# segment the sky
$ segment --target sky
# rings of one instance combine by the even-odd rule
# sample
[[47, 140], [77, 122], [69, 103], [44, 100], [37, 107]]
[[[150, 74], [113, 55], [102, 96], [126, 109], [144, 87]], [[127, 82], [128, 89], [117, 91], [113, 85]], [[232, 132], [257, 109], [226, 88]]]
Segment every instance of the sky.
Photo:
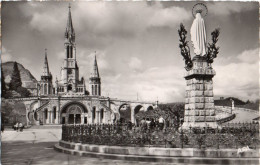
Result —
[[[190, 41], [190, 28], [193, 21], [192, 8], [197, 2], [115, 2], [95, 2], [71, 2], [72, 21], [76, 35], [76, 47], [80, 76], [84, 77], [88, 87], [88, 80], [93, 67], [95, 50], [102, 84], [102, 95], [120, 99], [148, 101], [171, 102], [183, 102], [185, 96], [184, 61], [180, 54], [178, 30], [180, 23], [183, 23], [188, 33], [188, 40]], [[258, 41], [259, 37], [258, 2], [202, 2], [208, 7], [208, 15], [204, 17], [207, 35], [207, 42], [211, 42], [211, 32], [216, 28], [220, 28], [220, 34], [218, 44], [220, 51], [213, 64], [216, 74], [213, 80], [215, 98], [232, 96], [245, 100], [256, 100], [259, 96], [259, 58]], [[65, 57], [64, 50], [64, 35], [67, 22], [69, 2], [2, 2], [2, 62], [11, 61], [16, 61], [20, 63], [33, 74], [36, 79], [40, 80], [43, 68], [45, 47], [48, 51], [48, 58], [50, 70], [55, 80], [56, 75], [60, 79], [60, 68]], [[191, 56], [195, 56], [190, 42]]]

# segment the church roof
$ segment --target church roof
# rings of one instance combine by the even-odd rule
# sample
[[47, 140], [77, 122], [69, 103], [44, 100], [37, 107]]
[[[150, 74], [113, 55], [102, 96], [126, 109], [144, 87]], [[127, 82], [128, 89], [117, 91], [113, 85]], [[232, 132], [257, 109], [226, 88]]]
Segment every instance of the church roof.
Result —
[[50, 75], [48, 63], [47, 54], [47, 49], [45, 49], [45, 58], [44, 63], [42, 76], [49, 76]]
[[99, 74], [97, 62], [96, 58], [96, 54], [95, 56], [93, 68], [93, 72], [92, 70], [91, 77], [94, 78], [92, 77], [99, 78], [100, 77]]
[[68, 39], [73, 41], [74, 42], [75, 37], [75, 33], [72, 22], [71, 9], [70, 11], [71, 7], [69, 4], [69, 9], [68, 16], [67, 25], [65, 33], [65, 37]]

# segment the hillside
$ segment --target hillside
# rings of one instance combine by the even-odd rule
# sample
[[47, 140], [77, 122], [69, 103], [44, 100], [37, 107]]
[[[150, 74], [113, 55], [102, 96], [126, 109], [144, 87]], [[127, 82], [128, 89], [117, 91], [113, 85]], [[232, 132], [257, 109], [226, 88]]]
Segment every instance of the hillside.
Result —
[[240, 105], [244, 105], [247, 103], [237, 98], [231, 97], [229, 97], [221, 100], [216, 100], [214, 101], [215, 105], [220, 106], [231, 106], [231, 102], [230, 99], [234, 100], [234, 102], [235, 106]]
[[235, 107], [239, 107], [248, 109], [257, 110], [258, 112], [259, 108], [259, 100], [255, 102], [245, 102], [237, 98], [231, 97], [228, 98], [220, 100], [215, 100], [214, 102], [216, 106], [231, 106], [231, 102], [230, 100], [231, 98], [235, 101], [234, 102]]
[[[23, 65], [18, 63], [17, 62], [18, 66], [18, 70], [20, 71], [20, 75], [22, 83], [22, 87], [29, 88], [35, 88], [36, 86], [37, 81], [33, 75], [31, 74], [29, 70], [25, 69]], [[4, 73], [5, 80], [7, 87], [8, 88], [9, 88], [9, 84], [11, 80], [11, 78], [13, 71], [14, 62], [11, 61], [11, 62], [2, 63], [3, 75]]]

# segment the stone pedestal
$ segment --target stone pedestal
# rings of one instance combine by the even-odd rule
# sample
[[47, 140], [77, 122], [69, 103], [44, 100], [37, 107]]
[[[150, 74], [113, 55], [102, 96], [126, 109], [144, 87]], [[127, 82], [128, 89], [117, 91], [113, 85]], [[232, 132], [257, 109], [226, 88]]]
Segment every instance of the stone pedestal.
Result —
[[213, 96], [213, 83], [212, 78], [214, 77], [215, 73], [214, 69], [209, 65], [204, 57], [200, 56], [195, 56], [192, 61], [193, 61], [193, 68], [187, 72], [185, 76], [186, 82], [185, 106], [184, 123], [182, 127], [184, 129], [188, 129], [191, 127], [209, 127], [216, 128], [217, 126], [215, 119], [214, 97]]

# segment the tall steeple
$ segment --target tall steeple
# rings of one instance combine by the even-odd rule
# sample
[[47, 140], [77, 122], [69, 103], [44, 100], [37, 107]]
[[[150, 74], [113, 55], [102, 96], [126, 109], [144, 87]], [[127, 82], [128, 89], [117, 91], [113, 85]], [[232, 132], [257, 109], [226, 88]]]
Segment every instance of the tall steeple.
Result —
[[96, 53], [95, 51], [95, 56], [94, 60], [93, 71], [91, 74], [91, 77], [94, 77], [99, 78], [99, 74], [97, 62], [96, 57]]
[[61, 81], [58, 81], [63, 84], [65, 85], [61, 88], [64, 93], [69, 92], [75, 92], [79, 91], [79, 70], [76, 59], [76, 50], [75, 37], [75, 33], [72, 22], [71, 7], [69, 4], [68, 11], [68, 18], [65, 32], [65, 36], [64, 49], [65, 55], [63, 65], [61, 69]]
[[71, 9], [70, 3], [69, 5], [69, 9], [68, 16], [67, 25], [65, 33], [65, 37], [68, 42], [70, 43], [74, 43], [75, 41], [75, 33], [72, 22]]
[[96, 96], [100, 96], [101, 94], [101, 77], [100, 79], [98, 68], [96, 56], [96, 51], [95, 53], [95, 57], [94, 61], [93, 70], [92, 72], [89, 80], [90, 90], [91, 95]]
[[43, 72], [41, 76], [40, 87], [40, 95], [47, 95], [52, 94], [53, 87], [52, 86], [52, 75], [49, 70], [47, 55], [47, 49], [45, 49], [45, 57], [44, 61]]
[[49, 76], [50, 72], [49, 71], [48, 61], [47, 56], [47, 49], [45, 49], [45, 58], [44, 63], [42, 76]]

